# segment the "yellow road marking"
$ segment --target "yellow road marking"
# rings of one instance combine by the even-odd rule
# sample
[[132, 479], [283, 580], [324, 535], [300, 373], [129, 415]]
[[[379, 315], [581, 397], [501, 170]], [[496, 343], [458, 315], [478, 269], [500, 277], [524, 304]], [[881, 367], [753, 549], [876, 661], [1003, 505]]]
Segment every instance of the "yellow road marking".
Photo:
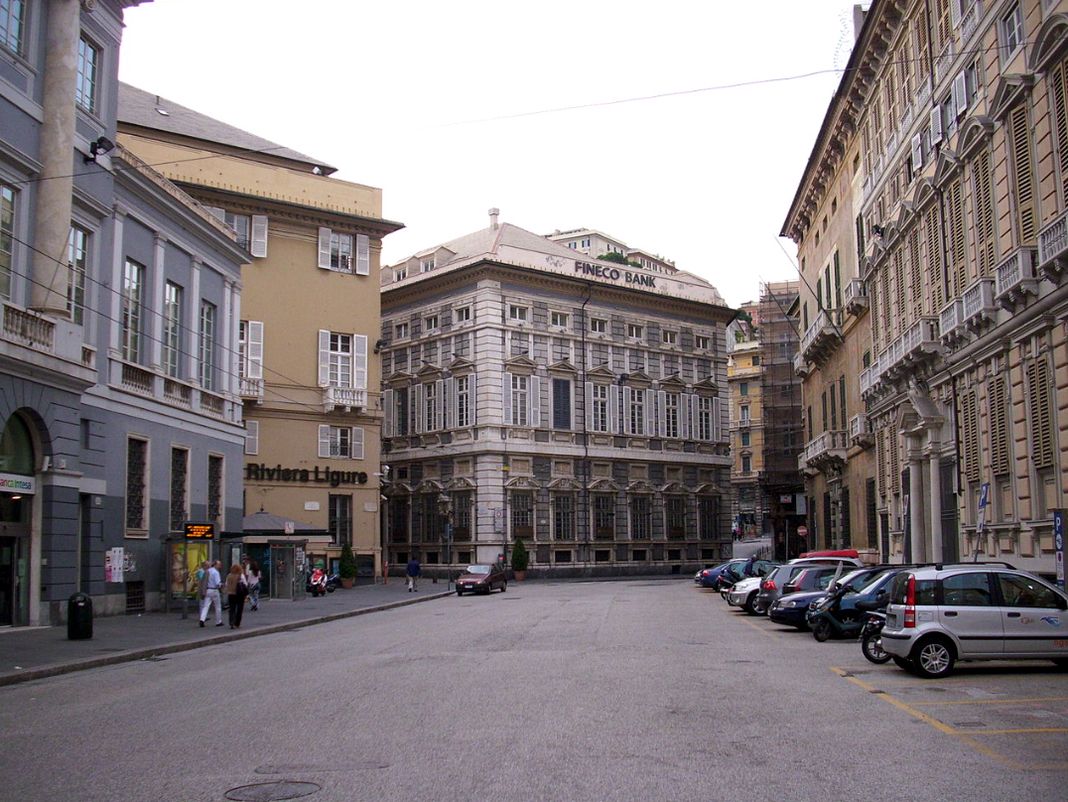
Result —
[[747, 625], [756, 631], [767, 637], [771, 637], [771, 632], [766, 630], [765, 630], [747, 617], [745, 618], [736, 619]]
[[1068, 701], [1068, 696], [1061, 696], [1059, 697], [1040, 697], [1013, 699], [998, 699], [964, 700], [943, 701], [937, 700], [923, 701], [913, 700], [913, 704], [918, 705], [936, 705], [940, 706], [957, 705], [988, 705], [1019, 704], [1039, 702]]
[[985, 729], [969, 730], [969, 733], [976, 736], [997, 735], [1040, 733], [1068, 733], [1068, 728], [1064, 727], [1052, 727], [1048, 728], [1023, 728], [992, 730]]

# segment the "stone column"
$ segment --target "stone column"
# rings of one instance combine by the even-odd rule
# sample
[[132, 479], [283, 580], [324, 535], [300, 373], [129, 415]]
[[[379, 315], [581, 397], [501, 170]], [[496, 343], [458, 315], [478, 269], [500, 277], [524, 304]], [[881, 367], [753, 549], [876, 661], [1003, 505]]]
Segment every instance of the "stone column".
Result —
[[921, 449], [912, 436], [908, 436], [909, 484], [910, 488], [909, 497], [910, 524], [911, 530], [911, 553], [909, 557], [910, 561], [916, 563], [926, 562], [925, 536], [922, 470], [923, 461]]
[[929, 559], [934, 562], [941, 562], [943, 558], [941, 519], [942, 514], [941, 497], [940, 451], [941, 447], [940, 441], [932, 434], [929, 446], [929, 464], [930, 506], [929, 517], [930, 525], [929, 530], [930, 544], [928, 552]]
[[67, 318], [68, 268], [68, 246], [72, 207], [72, 171], [76, 120], [75, 91], [77, 76], [77, 55], [80, 32], [80, 0], [54, 0], [48, 6], [42, 98], [42, 121], [39, 140], [42, 179], [36, 183], [36, 197], [33, 266], [31, 277], [30, 305], [35, 311]]

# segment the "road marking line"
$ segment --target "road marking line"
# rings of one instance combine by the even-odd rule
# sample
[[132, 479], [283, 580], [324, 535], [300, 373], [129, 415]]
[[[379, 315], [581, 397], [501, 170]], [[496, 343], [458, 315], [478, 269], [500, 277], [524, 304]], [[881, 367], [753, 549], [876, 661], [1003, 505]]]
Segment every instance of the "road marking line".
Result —
[[1025, 728], [984, 730], [969, 730], [970, 734], [977, 736], [996, 735], [1022, 734], [1039, 733], [1068, 733], [1068, 727], [1051, 727], [1049, 728]]
[[943, 733], [957, 738], [979, 752], [994, 760], [1012, 768], [1024, 768], [1024, 767], [980, 743], [958, 730], [921, 711], [885, 692], [874, 694], [876, 687], [854, 676], [849, 672], [833, 665], [830, 670], [868, 692], [889, 703]]
[[960, 700], [946, 701], [933, 700], [929, 701], [914, 700], [912, 703], [916, 705], [937, 705], [941, 706], [952, 705], [989, 705], [1018, 704], [1039, 702], [1068, 701], [1068, 697], [1063, 696], [1059, 697], [1042, 697], [1011, 699]]
[[745, 618], [739, 618], [735, 620], [739, 620], [761, 634], [767, 637], [771, 637], [771, 632], [764, 629], [747, 617]]

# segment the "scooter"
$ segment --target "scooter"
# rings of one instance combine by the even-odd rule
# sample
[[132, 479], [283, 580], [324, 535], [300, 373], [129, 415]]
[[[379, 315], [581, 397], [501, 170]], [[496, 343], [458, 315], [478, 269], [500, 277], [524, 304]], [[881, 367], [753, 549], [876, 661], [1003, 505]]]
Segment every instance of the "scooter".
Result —
[[869, 611], [861, 632], [861, 646], [864, 657], [871, 662], [877, 664], [883, 664], [891, 660], [891, 655], [881, 648], [881, 632], [885, 624], [886, 618], [885, 612]]
[[847, 586], [842, 585], [833, 590], [821, 601], [809, 610], [806, 617], [814, 638], [819, 642], [824, 642], [834, 635], [841, 637], [855, 638], [860, 634], [866, 619], [864, 612], [854, 608], [841, 612], [841, 600], [850, 590]]
[[313, 571], [309, 581], [310, 590], [313, 597], [317, 597], [320, 595], [325, 595], [329, 590], [326, 571], [316, 568]]

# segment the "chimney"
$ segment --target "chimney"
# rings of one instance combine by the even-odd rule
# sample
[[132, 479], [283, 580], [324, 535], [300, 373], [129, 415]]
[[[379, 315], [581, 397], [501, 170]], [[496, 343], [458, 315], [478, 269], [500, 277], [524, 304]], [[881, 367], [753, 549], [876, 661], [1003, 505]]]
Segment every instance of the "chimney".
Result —
[[489, 211], [490, 221], [491, 225], [491, 229], [497, 230], [499, 226], [498, 222], [499, 208], [490, 208]]

